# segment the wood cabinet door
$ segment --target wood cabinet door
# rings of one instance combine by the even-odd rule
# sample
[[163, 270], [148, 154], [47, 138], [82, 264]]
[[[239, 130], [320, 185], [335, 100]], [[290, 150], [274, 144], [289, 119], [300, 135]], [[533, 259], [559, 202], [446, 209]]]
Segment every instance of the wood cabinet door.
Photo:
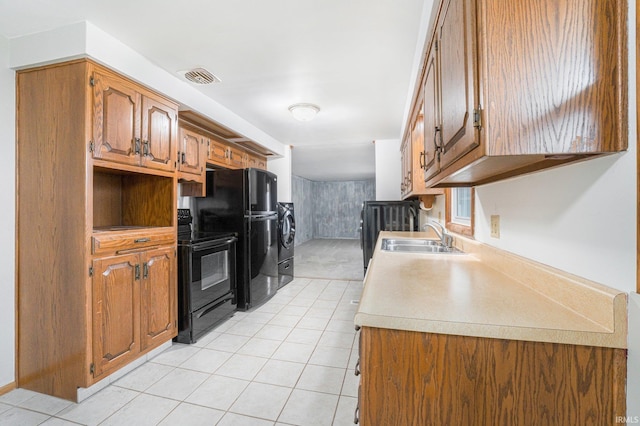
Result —
[[402, 196], [406, 195], [411, 192], [412, 188], [411, 176], [412, 172], [412, 160], [411, 143], [409, 137], [402, 143], [401, 149], [401, 161], [402, 165], [401, 169], [402, 173], [401, 190], [401, 194]]
[[142, 99], [142, 120], [141, 143], [142, 147], [141, 165], [151, 168], [167, 171], [173, 171], [175, 168], [175, 155], [177, 148], [176, 144], [177, 130], [177, 111], [171, 106], [145, 95]]
[[360, 368], [362, 392], [360, 396], [360, 425], [496, 425], [500, 424], [527, 425], [554, 424], [561, 425], [614, 424], [611, 419], [622, 417], [626, 410], [624, 384], [627, 371], [625, 350], [601, 347], [474, 337], [366, 327], [361, 328]]
[[93, 261], [92, 307], [93, 321], [92, 325], [93, 335], [92, 344], [94, 368], [94, 377], [98, 377], [119, 367], [134, 359], [140, 350], [140, 320], [139, 316], [140, 296], [140, 270], [139, 255], [134, 254], [101, 258]]
[[[625, 72], [627, 52], [627, 2], [591, 0], [508, 2], [492, 0], [482, 2], [482, 25], [480, 55], [483, 65], [483, 91], [487, 100], [483, 126], [486, 130], [487, 154], [495, 156], [534, 154], [576, 154], [620, 151], [627, 149], [627, 77]], [[509, 48], [503, 47], [508, 36]]]
[[412, 189], [414, 193], [420, 194], [426, 192], [427, 189], [425, 183], [424, 169], [425, 146], [424, 142], [425, 138], [424, 127], [424, 106], [422, 103], [412, 123], [411, 134], [412, 170], [411, 176], [412, 184]]
[[257, 168], [261, 169], [266, 170], [266, 159], [263, 157], [249, 153], [247, 153], [247, 162], [246, 167], [251, 168]]
[[178, 169], [183, 174], [185, 173], [200, 176], [203, 174], [206, 168], [207, 150], [206, 141], [207, 139], [203, 136], [193, 131], [186, 129], [180, 129], [180, 148], [178, 162]]
[[177, 293], [176, 248], [172, 246], [149, 251], [142, 254], [141, 308], [141, 331], [142, 335], [141, 346], [142, 350], [157, 346], [173, 338], [176, 334], [177, 327], [176, 323], [177, 319]]
[[245, 168], [246, 160], [245, 152], [233, 146], [229, 146], [229, 167], [235, 169], [240, 169]]
[[209, 161], [215, 164], [223, 166], [227, 166], [229, 154], [228, 149], [228, 145], [222, 142], [218, 141], [214, 139], [210, 139], [208, 158]]
[[439, 152], [438, 147], [442, 145], [442, 132], [440, 132], [439, 111], [439, 99], [436, 58], [436, 49], [432, 48], [428, 56], [425, 69], [424, 88], [424, 155], [423, 159], [424, 171], [424, 179], [428, 180], [440, 171], [439, 162]]
[[473, 124], [473, 115], [477, 90], [475, 80], [477, 74], [476, 69], [475, 27], [474, 20], [473, 0], [445, 0], [437, 26], [436, 34], [438, 58], [440, 89], [441, 134], [443, 152], [441, 156], [441, 165], [443, 169], [479, 144]]
[[267, 170], [267, 162], [266, 158], [262, 157], [256, 157], [257, 159], [257, 166], [254, 167], [259, 168], [264, 170]]
[[138, 165], [141, 151], [140, 124], [140, 108], [141, 96], [133, 87], [122, 80], [96, 71], [93, 76], [93, 97], [94, 101], [93, 110], [93, 133], [94, 141], [93, 158], [133, 165]]

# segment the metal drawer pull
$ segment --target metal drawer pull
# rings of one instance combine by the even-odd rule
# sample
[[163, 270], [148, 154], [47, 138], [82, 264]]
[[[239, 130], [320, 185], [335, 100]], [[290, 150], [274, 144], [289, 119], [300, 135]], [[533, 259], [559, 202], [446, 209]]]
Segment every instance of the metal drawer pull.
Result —
[[360, 358], [358, 358], [357, 362], [356, 362], [354, 374], [355, 376], [359, 376], [361, 374], [360, 367]]
[[134, 240], [134, 243], [142, 243], [151, 241], [151, 239], [149, 238], [139, 238]]
[[355, 410], [354, 415], [354, 424], [359, 424], [359, 402], [358, 405]]

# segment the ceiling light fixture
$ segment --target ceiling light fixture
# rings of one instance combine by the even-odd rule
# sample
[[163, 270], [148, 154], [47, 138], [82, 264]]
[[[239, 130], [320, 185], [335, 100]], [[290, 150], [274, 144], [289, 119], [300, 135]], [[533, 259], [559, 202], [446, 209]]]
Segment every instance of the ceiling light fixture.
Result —
[[290, 105], [288, 109], [292, 115], [296, 120], [304, 122], [312, 120], [321, 109], [316, 105], [308, 103], [297, 103], [299, 104]]

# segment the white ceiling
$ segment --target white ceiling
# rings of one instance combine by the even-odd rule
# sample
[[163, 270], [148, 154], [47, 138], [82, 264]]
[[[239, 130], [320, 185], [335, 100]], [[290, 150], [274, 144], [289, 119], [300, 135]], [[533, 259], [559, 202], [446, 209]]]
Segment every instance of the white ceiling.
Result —
[[[292, 145], [293, 174], [313, 180], [350, 180], [374, 177], [374, 139], [399, 139], [424, 38], [423, 7], [431, 10], [431, 0], [184, 0], [180, 2], [164, 0], [0, 0], [0, 34], [9, 39], [43, 31], [86, 20], [132, 48], [160, 67], [174, 74], [195, 67], [204, 67], [221, 79], [221, 83], [198, 87], [203, 93], [285, 145]], [[298, 123], [289, 115], [288, 106], [300, 102], [316, 103], [322, 110], [312, 122]]]

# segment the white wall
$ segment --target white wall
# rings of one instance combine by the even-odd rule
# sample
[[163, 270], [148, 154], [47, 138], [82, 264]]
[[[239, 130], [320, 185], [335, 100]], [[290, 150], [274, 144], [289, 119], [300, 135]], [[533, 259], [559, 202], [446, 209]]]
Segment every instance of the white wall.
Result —
[[15, 74], [9, 67], [9, 41], [0, 35], [0, 158], [3, 158], [3, 165], [0, 169], [0, 205], [5, 206], [2, 214], [4, 225], [0, 227], [0, 268], [3, 272], [0, 276], [0, 347], [0, 387], [15, 382], [15, 274], [15, 179]]
[[287, 144], [284, 148], [283, 157], [268, 160], [267, 167], [268, 170], [274, 173], [278, 176], [278, 202], [292, 202], [292, 173], [291, 146]]
[[[628, 416], [635, 416], [640, 419], [640, 325], [640, 296], [636, 293], [631, 293], [629, 303], [629, 337], [627, 374], [627, 412]], [[634, 423], [638, 423], [637, 419]]]
[[375, 150], [375, 160], [376, 200], [381, 201], [389, 201], [400, 200], [401, 166], [400, 140], [396, 139], [390, 140], [377, 140], [374, 142]]
[[[520, 177], [509, 181], [476, 187], [475, 222], [475, 236], [477, 240], [612, 287], [629, 292], [635, 290], [636, 214], [636, 177], [635, 144], [633, 138], [628, 152]], [[500, 215], [500, 239], [490, 238], [490, 215]]]

